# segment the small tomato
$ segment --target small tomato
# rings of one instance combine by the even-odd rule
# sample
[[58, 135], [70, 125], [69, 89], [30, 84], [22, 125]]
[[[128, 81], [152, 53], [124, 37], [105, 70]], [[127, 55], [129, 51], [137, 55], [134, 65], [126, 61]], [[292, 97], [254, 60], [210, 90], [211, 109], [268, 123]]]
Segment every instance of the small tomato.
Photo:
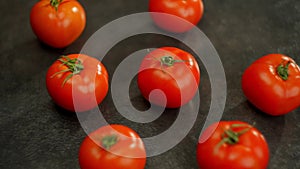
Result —
[[268, 145], [263, 135], [256, 129], [252, 126], [246, 123], [239, 121], [221, 121], [221, 122], [213, 124], [207, 128], [199, 138], [199, 142], [197, 148], [197, 158], [198, 164], [201, 169], [266, 169], [268, 164], [269, 158], [269, 152]]
[[[202, 18], [204, 9], [202, 0], [149, 0], [149, 12], [153, 12], [151, 15], [153, 19], [157, 26], [165, 30], [172, 32], [178, 33], [182, 33], [187, 31], [193, 28], [201, 19]], [[165, 15], [161, 15], [157, 13], [162, 13]]]
[[49, 68], [46, 75], [46, 84], [48, 92], [56, 104], [67, 110], [72, 111], [80, 112], [89, 110], [97, 106], [105, 97], [108, 91], [108, 74], [106, 69], [102, 63], [96, 59], [86, 55], [80, 54], [73, 54], [62, 57], [53, 63]]
[[269, 54], [257, 60], [248, 67], [245, 71], [242, 77], [242, 89], [245, 95], [250, 102], [259, 109], [264, 112], [268, 114], [276, 116], [286, 114], [300, 106], [300, 69], [293, 59], [287, 56], [280, 54]]
[[40, 0], [35, 4], [31, 10], [30, 17], [30, 22], [32, 29], [35, 34], [40, 40], [46, 44], [55, 48], [61, 48], [65, 47], [69, 45], [73, 42], [80, 36], [84, 29], [86, 24], [86, 17], [85, 10], [77, 0]]
[[[198, 88], [200, 81], [200, 72], [198, 64], [194, 57], [189, 53], [180, 49], [173, 47], [163, 47], [155, 50], [149, 53], [142, 61], [138, 75], [138, 86], [143, 96], [149, 101], [157, 105], [164, 106], [168, 108], [177, 108], [189, 102], [195, 95], [198, 90]], [[159, 90], [164, 93], [165, 97], [164, 98], [161, 93], [151, 92], [155, 90]]]
[[136, 132], [129, 128], [125, 126], [121, 125], [109, 125], [100, 128], [87, 136], [83, 141], [80, 147], [79, 152], [79, 162], [81, 169], [140, 169], [144, 169], [146, 162], [146, 153], [143, 142]]

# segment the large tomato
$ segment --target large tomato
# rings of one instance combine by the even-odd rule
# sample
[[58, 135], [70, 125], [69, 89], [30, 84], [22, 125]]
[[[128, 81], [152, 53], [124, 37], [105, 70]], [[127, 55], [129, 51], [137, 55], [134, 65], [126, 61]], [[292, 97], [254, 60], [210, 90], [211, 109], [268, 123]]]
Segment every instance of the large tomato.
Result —
[[267, 143], [263, 135], [256, 129], [252, 126], [246, 123], [238, 121], [221, 121], [221, 122], [213, 124], [207, 128], [199, 138], [199, 142], [197, 148], [197, 160], [200, 168], [203, 169], [266, 169], [268, 164], [269, 158], [269, 151]]
[[257, 60], [248, 67], [245, 71], [242, 77], [242, 88], [245, 95], [250, 102], [262, 111], [271, 115], [282, 115], [287, 113], [295, 109], [300, 106], [300, 69], [293, 59], [290, 58], [281, 54], [269, 54]]
[[[200, 71], [197, 62], [193, 56], [189, 53], [180, 49], [173, 47], [163, 47], [155, 50], [149, 53], [142, 61], [138, 75], [138, 86], [143, 96], [148, 100], [156, 105], [165, 106], [169, 108], [177, 108], [189, 102], [194, 96], [198, 90], [198, 88], [200, 81]], [[155, 92], [151, 92], [157, 89], [165, 93], [166, 99], [161, 93]]]
[[[149, 0], [149, 12], [156, 12], [151, 14], [152, 17], [155, 23], [161, 28], [165, 30], [177, 33], [182, 33], [187, 31], [194, 27], [201, 19], [202, 18], [204, 9], [202, 0]], [[165, 15], [156, 14], [158, 13], [162, 13]]]
[[53, 99], [55, 103], [67, 110], [72, 111], [80, 112], [89, 110], [95, 107], [103, 100], [106, 95], [108, 91], [108, 74], [106, 69], [102, 63], [96, 59], [86, 55], [80, 54], [72, 54], [70, 55], [61, 57], [50, 66], [46, 75], [46, 84], [48, 91], [50, 95]]
[[30, 21], [33, 31], [40, 40], [46, 44], [53, 47], [58, 48], [62, 48], [68, 46], [78, 38], [84, 30], [86, 22], [86, 17], [84, 9], [80, 4], [80, 3], [75, 0], [41, 0], [35, 4], [31, 10], [30, 17]]
[[136, 132], [129, 128], [121, 125], [109, 125], [100, 128], [92, 133], [84, 139], [80, 147], [79, 154], [79, 162], [81, 169], [144, 169], [146, 162], [146, 153], [143, 142]]

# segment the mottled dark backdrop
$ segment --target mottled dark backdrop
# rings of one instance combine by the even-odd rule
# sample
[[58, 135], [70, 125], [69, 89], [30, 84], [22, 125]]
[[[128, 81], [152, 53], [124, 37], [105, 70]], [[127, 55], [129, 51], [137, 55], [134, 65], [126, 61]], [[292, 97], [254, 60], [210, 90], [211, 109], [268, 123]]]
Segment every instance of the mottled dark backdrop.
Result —
[[[60, 54], [78, 53], [86, 40], [97, 30], [114, 19], [130, 14], [147, 11], [147, 0], [98, 0], [80, 1], [87, 11], [87, 26], [81, 37], [66, 49], [52, 49], [40, 43], [32, 33], [29, 22], [30, 9], [36, 1], [5, 0], [0, 2], [1, 9], [0, 34], [0, 112], [1, 116], [0, 121], [1, 134], [0, 141], [1, 148], [0, 159], [0, 168], [15, 169], [74, 169], [79, 168], [77, 156], [80, 143], [86, 135], [79, 124], [76, 115], [65, 111], [54, 105], [46, 90], [45, 83], [45, 76], [47, 69]], [[299, 128], [300, 108], [287, 115], [279, 117], [272, 117], [264, 114], [247, 102], [241, 90], [240, 83], [242, 73], [254, 60], [268, 53], [282, 53], [290, 56], [300, 63], [300, 4], [298, 0], [250, 0], [246, 1], [236, 0], [204, 0], [205, 10], [204, 16], [198, 26], [209, 38], [220, 55], [226, 73], [228, 89], [227, 100], [223, 120], [240, 120], [250, 123], [256, 123], [256, 127], [264, 134], [270, 146], [271, 154], [269, 169], [300, 169], [300, 147]], [[196, 123], [186, 138], [173, 149], [159, 156], [147, 158], [147, 169], [197, 169], [196, 144], [207, 114], [210, 102], [210, 86], [207, 73], [199, 59], [202, 73], [200, 91], [201, 105]], [[184, 48], [182, 44], [169, 38], [158, 35], [147, 34], [126, 39], [115, 46], [105, 57], [103, 62], [111, 74], [121, 59], [137, 50], [149, 47], [170, 46], [176, 46]], [[107, 121], [127, 125], [136, 130], [144, 137], [158, 134], [168, 128], [176, 118], [178, 110], [168, 110], [157, 120], [149, 124], [137, 124], [129, 121], [117, 113], [109, 94], [100, 107]], [[146, 104], [140, 95], [134, 80], [131, 86], [130, 95], [134, 105], [143, 108]]]

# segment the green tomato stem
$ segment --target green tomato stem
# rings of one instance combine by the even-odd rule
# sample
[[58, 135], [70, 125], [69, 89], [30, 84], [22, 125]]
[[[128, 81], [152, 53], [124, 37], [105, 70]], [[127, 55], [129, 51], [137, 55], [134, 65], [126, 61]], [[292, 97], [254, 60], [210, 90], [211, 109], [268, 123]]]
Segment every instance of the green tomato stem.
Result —
[[118, 142], [118, 137], [115, 135], [108, 135], [110, 136], [105, 136], [101, 141], [102, 146], [107, 150], [108, 150]]
[[289, 72], [288, 71], [288, 67], [290, 64], [290, 62], [288, 62], [285, 66], [283, 63], [278, 66], [277, 69], [277, 73], [281, 78], [281, 79], [285, 81], [288, 80]]
[[[239, 137], [247, 132], [251, 129], [251, 126], [246, 125], [242, 124], [232, 124], [228, 130], [224, 130], [224, 133], [222, 135], [222, 140], [216, 145], [215, 149], [215, 153], [217, 153], [217, 152], [222, 145], [225, 144], [234, 145], [238, 143], [239, 141]], [[238, 127], [248, 127], [242, 130], [237, 132], [232, 130], [233, 128], [237, 128]]]
[[50, 2], [51, 6], [55, 8], [56, 12], [58, 9], [58, 7], [63, 0], [50, 0]]
[[80, 73], [84, 68], [84, 66], [80, 60], [76, 58], [72, 59], [71, 59], [67, 56], [60, 56], [62, 57], [57, 60], [63, 63], [61, 64], [67, 66], [67, 69], [65, 69], [61, 71], [57, 72], [50, 77], [52, 78], [56, 76], [56, 75], [61, 74], [68, 72], [70, 72], [72, 73], [68, 75], [64, 80], [62, 84], [62, 86], [70, 79], [75, 75]]
[[168, 66], [169, 67], [174, 65], [175, 63], [180, 62], [187, 62], [183, 60], [177, 60], [175, 59], [171, 56], [163, 56], [163, 58], [162, 56], [160, 60], [161, 64], [161, 65]]

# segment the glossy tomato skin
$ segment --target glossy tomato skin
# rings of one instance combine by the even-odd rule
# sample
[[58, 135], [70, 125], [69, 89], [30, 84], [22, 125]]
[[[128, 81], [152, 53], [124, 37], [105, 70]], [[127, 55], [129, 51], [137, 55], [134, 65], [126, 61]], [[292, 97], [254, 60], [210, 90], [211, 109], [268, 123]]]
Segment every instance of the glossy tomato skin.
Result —
[[[150, 93], [157, 89], [161, 90], [166, 96], [166, 107], [169, 108], [177, 108], [189, 102], [194, 96], [198, 90], [198, 88], [200, 81], [200, 72], [198, 64], [194, 57], [189, 53], [180, 49], [173, 47], [163, 47], [155, 50], [149, 53], [142, 61], [138, 75], [138, 86], [142, 94], [146, 99], [155, 104], [160, 106], [164, 106], [165, 101], [164, 100], [165, 98], [160, 95], [154, 95], [151, 101], [150, 98]], [[170, 56], [179, 61], [172, 66], [166, 66], [162, 65], [160, 59], [165, 56]]]
[[[77, 58], [83, 63], [84, 69], [80, 73], [75, 75], [64, 83], [64, 81], [72, 72], [56, 73], [68, 69], [68, 67], [58, 60], [53, 63], [49, 68], [46, 75], [46, 84], [49, 95], [51, 96], [55, 103], [66, 110], [80, 112], [87, 111], [96, 107], [105, 97], [108, 91], [109, 82], [108, 81], [108, 73], [104, 65], [98, 60], [89, 56], [81, 54], [72, 54], [67, 56], [71, 59]], [[73, 105], [76, 104], [76, 106]]]
[[[127, 168], [134, 169], [144, 169], [146, 162], [146, 152], [142, 141], [136, 132], [129, 128], [125, 126], [121, 125], [108, 125], [100, 128], [85, 138], [82, 143], [79, 150], [79, 162], [81, 169], [123, 169]], [[118, 137], [118, 141], [108, 150], [101, 146], [101, 141], [104, 137], [114, 135]]]
[[[264, 112], [268, 114], [276, 116], [285, 114], [295, 109], [300, 106], [300, 69], [298, 65], [291, 58], [281, 54], [269, 54], [253, 62], [245, 71], [242, 77], [242, 88], [245, 95], [250, 102], [259, 109]], [[278, 65], [284, 64], [286, 65], [289, 61], [288, 70], [289, 75], [287, 80], [282, 79], [277, 72]]]
[[[172, 32], [178, 33], [182, 33], [187, 31], [191, 29], [196, 25], [198, 24], [202, 17], [203, 16], [204, 8], [202, 0], [149, 0], [149, 12], [155, 12], [151, 15], [156, 25], [165, 30]], [[169, 14], [169, 16], [167, 15], [160, 15], [156, 13], [160, 13]]]
[[[269, 152], [268, 145], [264, 137], [258, 130], [246, 123], [239, 121], [221, 121], [221, 122], [213, 124], [207, 128], [199, 138], [199, 142], [197, 148], [197, 158], [198, 164], [201, 169], [266, 169], [268, 165], [269, 157]], [[218, 145], [221, 141], [224, 135], [224, 131], [230, 129], [231, 127], [233, 131], [238, 132], [246, 129], [247, 131], [239, 137], [239, 142], [233, 145], [224, 143], [220, 145]], [[242, 125], [242, 127], [238, 127], [232, 128], [232, 125]]]
[[57, 10], [50, 4], [50, 0], [41, 0], [35, 4], [31, 10], [30, 17], [30, 22], [32, 29], [35, 34], [41, 41], [50, 46], [56, 48], [62, 48], [66, 47], [76, 40], [80, 36], [84, 29], [86, 24], [86, 15], [84, 9], [78, 1], [74, 0], [63, 0], [58, 6]]

